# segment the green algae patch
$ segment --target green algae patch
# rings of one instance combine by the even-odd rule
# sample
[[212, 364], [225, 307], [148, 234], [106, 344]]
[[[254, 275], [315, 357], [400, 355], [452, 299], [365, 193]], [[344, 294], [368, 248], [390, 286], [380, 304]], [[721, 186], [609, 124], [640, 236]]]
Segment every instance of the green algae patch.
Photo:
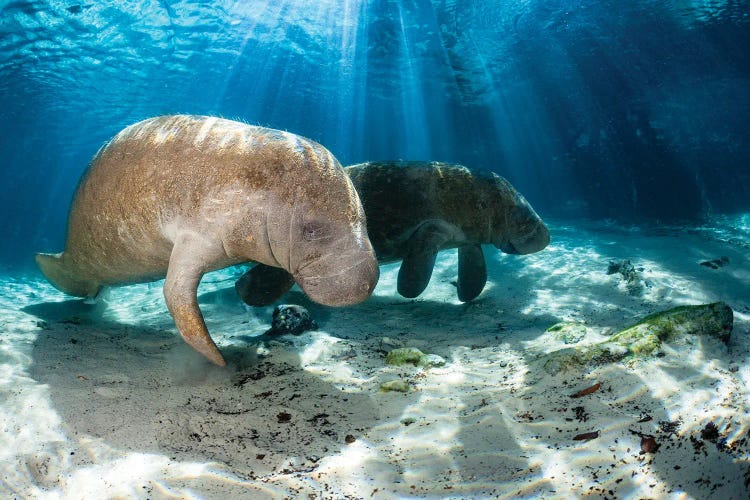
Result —
[[407, 364], [412, 364], [416, 366], [418, 365], [420, 361], [425, 355], [423, 352], [416, 348], [398, 348], [390, 351], [386, 357], [386, 363], [390, 365], [401, 366]]
[[586, 336], [587, 328], [584, 324], [575, 322], [562, 322], [552, 325], [544, 331], [553, 335], [557, 339], [567, 344], [571, 344], [579, 342]]
[[657, 354], [663, 342], [668, 342], [685, 335], [696, 335], [713, 337], [725, 343], [729, 340], [733, 324], [733, 311], [724, 301], [710, 304], [678, 307], [650, 315], [638, 322], [616, 333], [606, 341], [586, 347], [570, 347], [547, 354], [541, 358], [542, 368], [548, 373], [553, 375], [568, 369], [590, 367], [622, 360], [627, 357], [639, 357]]
[[380, 392], [398, 392], [407, 393], [410, 389], [410, 385], [405, 380], [398, 379], [385, 382], [380, 385]]
[[402, 366], [407, 364], [411, 364], [415, 366], [426, 367], [442, 366], [446, 364], [445, 359], [435, 354], [425, 354], [417, 348], [412, 348], [408, 347], [394, 349], [387, 354], [386, 359], [386, 364], [397, 366]]

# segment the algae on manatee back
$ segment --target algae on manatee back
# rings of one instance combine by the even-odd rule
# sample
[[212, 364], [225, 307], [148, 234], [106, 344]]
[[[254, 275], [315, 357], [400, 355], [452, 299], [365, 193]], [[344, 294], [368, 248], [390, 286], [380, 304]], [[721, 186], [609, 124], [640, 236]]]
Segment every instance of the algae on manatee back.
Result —
[[698, 335], [714, 337], [726, 344], [729, 340], [733, 325], [733, 311], [724, 301], [709, 304], [684, 306], [677, 307], [650, 315], [638, 322], [614, 334], [606, 341], [589, 346], [578, 348], [568, 348], [552, 352], [544, 356], [540, 360], [545, 371], [552, 375], [571, 368], [598, 365], [618, 361], [630, 356], [643, 356], [655, 354], [664, 341], [669, 341], [683, 335]]

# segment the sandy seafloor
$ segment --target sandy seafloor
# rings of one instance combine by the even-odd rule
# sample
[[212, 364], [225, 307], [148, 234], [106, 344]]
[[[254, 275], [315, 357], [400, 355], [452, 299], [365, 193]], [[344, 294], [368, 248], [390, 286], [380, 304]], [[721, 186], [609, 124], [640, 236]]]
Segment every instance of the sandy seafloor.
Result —
[[[551, 223], [553, 243], [541, 253], [519, 257], [487, 249], [489, 284], [480, 297], [469, 304], [458, 303], [454, 288], [456, 252], [441, 252], [429, 289], [416, 300], [401, 299], [394, 290], [398, 265], [383, 266], [374, 296], [359, 306], [337, 309], [318, 307], [294, 290], [283, 301], [307, 306], [319, 324], [319, 331], [262, 341], [255, 338], [269, 327], [272, 308], [249, 309], [237, 299], [232, 285], [239, 269], [207, 274], [198, 294], [208, 326], [230, 364], [224, 370], [209, 364], [183, 344], [166, 310], [160, 283], [115, 288], [94, 306], [62, 295], [36, 275], [2, 277], [0, 308], [0, 498], [139, 498], [392, 498], [396, 497], [465, 498], [747, 498], [750, 494], [750, 399], [750, 218], [723, 219], [697, 228], [635, 229], [600, 223]], [[649, 313], [684, 304], [705, 303], [723, 300], [734, 309], [734, 330], [727, 346], [711, 338], [695, 337], [664, 345], [661, 356], [572, 370], [551, 376], [534, 361], [546, 352], [567, 347], [544, 330], [562, 320], [584, 321], [589, 328], [584, 344], [598, 341]], [[447, 365], [428, 369], [385, 365], [385, 352], [403, 344], [445, 357]], [[606, 274], [609, 260], [631, 259], [648, 286], [640, 297], [629, 294], [620, 276]], [[407, 394], [379, 392], [380, 383], [398, 378], [408, 381], [412, 389]], [[654, 453], [641, 453], [641, 436], [653, 436], [659, 447]], [[728, 265], [712, 270], [699, 262], [728, 256]], [[599, 391], [573, 400], [570, 394], [601, 382]], [[708, 440], [701, 431], [715, 423], [719, 436]], [[595, 440], [573, 440], [578, 434], [599, 431]]]

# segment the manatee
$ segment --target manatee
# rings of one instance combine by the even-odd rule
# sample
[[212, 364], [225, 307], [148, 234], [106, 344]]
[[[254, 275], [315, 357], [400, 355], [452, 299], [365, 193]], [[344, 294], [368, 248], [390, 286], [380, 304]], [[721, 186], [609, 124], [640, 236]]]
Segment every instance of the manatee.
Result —
[[319, 144], [294, 134], [213, 117], [177, 115], [152, 118], [127, 127], [100, 149], [82, 177], [70, 207], [64, 252], [56, 254], [37, 254], [36, 260], [44, 276], [60, 291], [79, 297], [95, 297], [102, 287], [151, 281], [166, 277], [163, 295], [179, 332], [188, 344], [218, 366], [226, 363], [207, 331], [197, 300], [197, 287], [204, 273], [240, 263], [252, 261], [284, 269], [312, 300], [325, 305], [340, 306], [361, 302], [370, 295], [378, 279], [378, 266], [367, 232], [363, 208], [349, 177], [334, 156]]
[[[360, 196], [366, 213], [369, 235], [380, 264], [402, 260], [398, 276], [397, 290], [403, 297], [414, 298], [421, 294], [429, 283], [438, 250], [458, 248], [458, 268], [457, 291], [459, 300], [467, 302], [478, 296], [484, 288], [487, 278], [485, 261], [481, 244], [491, 244], [507, 254], [528, 254], [542, 250], [549, 244], [550, 236], [547, 227], [520, 193], [505, 179], [493, 173], [472, 171], [463, 166], [437, 162], [371, 162], [354, 165], [345, 168]], [[279, 298], [293, 286], [294, 282], [283, 270], [257, 265], [249, 270], [236, 284], [237, 293], [249, 305], [258, 306], [270, 304]]]

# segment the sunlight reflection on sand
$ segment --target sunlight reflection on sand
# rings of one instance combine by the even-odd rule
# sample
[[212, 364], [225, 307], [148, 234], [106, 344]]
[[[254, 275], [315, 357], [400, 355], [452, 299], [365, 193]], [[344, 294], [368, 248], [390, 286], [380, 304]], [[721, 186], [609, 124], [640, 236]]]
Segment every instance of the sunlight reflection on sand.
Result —
[[[711, 488], [695, 480], [709, 476], [721, 495], [744, 495], [744, 474], [748, 473], [747, 437], [750, 409], [748, 405], [750, 303], [746, 300], [748, 268], [740, 233], [723, 225], [715, 232], [657, 234], [609, 226], [552, 224], [553, 244], [543, 252], [523, 257], [503, 255], [486, 248], [490, 284], [476, 301], [462, 305], [455, 296], [456, 251], [441, 253], [428, 292], [414, 301], [394, 294], [398, 265], [384, 266], [373, 297], [359, 306], [341, 309], [317, 308], [295, 290], [287, 297], [310, 307], [321, 331], [271, 340], [258, 338], [269, 326], [271, 308], [249, 309], [234, 298], [232, 286], [241, 268], [212, 273], [203, 280], [199, 295], [210, 331], [231, 362], [227, 370], [209, 368], [183, 344], [167, 314], [159, 282], [113, 289], [96, 306], [72, 302], [36, 277], [3, 279], [0, 314], [3, 335], [0, 347], [1, 492], [18, 496], [113, 496], [190, 497], [249, 495], [260, 497], [311, 494], [335, 497], [451, 496], [463, 497], [563, 496], [613, 492], [628, 496], [700, 496]], [[712, 339], [694, 338], [665, 345], [663, 357], [617, 363], [549, 376], [538, 371], [534, 361], [543, 353], [565, 347], [543, 331], [562, 320], [582, 322], [590, 329], [582, 343], [593, 343], [649, 313], [674, 306], [726, 300], [735, 309], [735, 326], [729, 349]], [[271, 434], [283, 424], [256, 416], [268, 404], [279, 405], [310, 427], [309, 444], [277, 440], [236, 451], [214, 450], [239, 422]], [[403, 344], [445, 357], [447, 365], [428, 369], [386, 366], [383, 352]], [[179, 432], [186, 424], [194, 433], [224, 425], [214, 441], [185, 442], [182, 450], [159, 451], [140, 442], [144, 433], [162, 439], [164, 433]], [[631, 259], [647, 283], [641, 295], [630, 295], [617, 275], [606, 275], [608, 260]], [[691, 442], [710, 421], [719, 426], [726, 450], [706, 441], [697, 461]], [[410, 382], [410, 393], [382, 393], [380, 383], [399, 378]], [[663, 447], [655, 454], [640, 454], [641, 434], [656, 435]], [[730, 266], [715, 271], [700, 265], [701, 259], [729, 255]], [[122, 417], [111, 432], [98, 415], [105, 406]], [[573, 400], [569, 395], [598, 381], [603, 387], [591, 396]], [[169, 393], [178, 388], [188, 394], [188, 406]], [[574, 440], [577, 434], [598, 431], [595, 440]], [[109, 433], [131, 437], [116, 447]], [[296, 408], [317, 408], [318, 415], [296, 414]], [[663, 431], [661, 422], [676, 422], [674, 431]], [[155, 416], [137, 420], [146, 406]], [[308, 449], [329, 450], [309, 457]]]

